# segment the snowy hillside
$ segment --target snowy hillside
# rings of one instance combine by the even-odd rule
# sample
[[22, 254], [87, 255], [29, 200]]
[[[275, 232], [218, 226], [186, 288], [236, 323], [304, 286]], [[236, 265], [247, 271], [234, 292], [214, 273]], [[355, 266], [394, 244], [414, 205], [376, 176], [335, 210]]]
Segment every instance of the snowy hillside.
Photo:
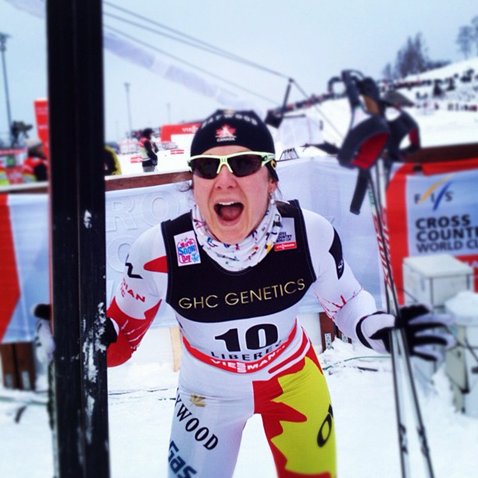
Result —
[[[422, 147], [478, 142], [478, 58], [473, 58], [398, 81], [394, 87], [415, 105], [406, 109], [419, 124]], [[350, 107], [346, 99], [326, 100], [313, 106], [295, 110], [290, 115], [292, 120], [283, 122], [278, 130], [272, 128], [277, 150], [282, 152], [284, 136], [289, 147], [305, 144], [315, 144], [325, 141], [339, 146], [346, 135], [350, 122]], [[160, 151], [157, 169], [162, 172], [182, 171], [187, 170], [187, 155], [172, 154], [168, 151]], [[142, 174], [141, 162], [131, 162], [129, 155], [120, 155], [123, 174]], [[295, 147], [301, 156], [327, 155], [323, 152], [311, 146], [306, 149]], [[439, 83], [443, 93], [441, 97], [434, 97], [433, 92], [435, 80]], [[454, 79], [454, 90], [448, 90], [450, 79]], [[301, 122], [296, 117], [305, 116], [309, 120]], [[382, 86], [382, 95], [391, 85]], [[309, 127], [307, 131], [299, 130], [303, 126]], [[462, 81], [468, 75], [471, 81]]]
[[[425, 147], [476, 142], [478, 137], [478, 57], [465, 61], [454, 63], [444, 67], [396, 81], [393, 86], [385, 82], [380, 83], [382, 97], [388, 89], [394, 89], [411, 101], [415, 106], [405, 108], [414, 118], [420, 126], [421, 145]], [[334, 99], [322, 102], [312, 107], [296, 111], [292, 114], [304, 113], [322, 122], [323, 127], [322, 140], [340, 145], [349, 127], [350, 119], [350, 109], [347, 99]], [[325, 154], [321, 152], [307, 150], [305, 154]], [[311, 137], [309, 143], [317, 142]], [[361, 73], [367, 75], [366, 70]]]
[[465, 60], [449, 64], [449, 65], [422, 73], [419, 75], [410, 76], [404, 79], [407, 81], [409, 80], [440, 79], [444, 79], [457, 76], [460, 77], [464, 74], [470, 70], [474, 70], [474, 75], [478, 75], [478, 57]]
[[478, 112], [478, 58], [455, 63], [435, 70], [433, 70], [417, 75], [410, 76], [404, 79], [402, 87], [398, 90], [416, 104], [420, 108], [437, 109], [441, 110], [474, 112]]

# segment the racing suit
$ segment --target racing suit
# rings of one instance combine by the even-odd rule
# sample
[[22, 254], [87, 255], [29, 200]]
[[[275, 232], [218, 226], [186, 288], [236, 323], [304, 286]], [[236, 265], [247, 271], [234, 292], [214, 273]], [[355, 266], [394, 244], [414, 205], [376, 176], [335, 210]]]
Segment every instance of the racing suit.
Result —
[[190, 213], [152, 228], [141, 235], [131, 248], [122, 281], [107, 313], [119, 326], [118, 341], [108, 349], [108, 365], [117, 365], [128, 359], [137, 347], [163, 301], [174, 307], [182, 335], [183, 353], [169, 448], [169, 477], [223, 478], [232, 476], [245, 423], [255, 413], [260, 414], [279, 478], [313, 477], [330, 478], [336, 477], [335, 438], [333, 412], [324, 375], [307, 334], [297, 322], [300, 301], [307, 293], [315, 295], [326, 313], [348, 337], [356, 338], [355, 325], [361, 318], [377, 311], [373, 297], [361, 287], [343, 258], [340, 238], [330, 223], [318, 214], [302, 209], [295, 202], [279, 204], [282, 221], [281, 231], [273, 249], [256, 265], [237, 272], [227, 271], [210, 258], [197, 242]]

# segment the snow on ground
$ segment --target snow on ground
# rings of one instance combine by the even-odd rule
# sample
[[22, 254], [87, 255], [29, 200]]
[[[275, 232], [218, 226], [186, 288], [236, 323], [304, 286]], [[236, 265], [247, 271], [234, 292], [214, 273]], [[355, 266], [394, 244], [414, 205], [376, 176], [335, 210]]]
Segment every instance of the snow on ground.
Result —
[[[477, 141], [478, 121], [478, 112], [456, 111], [450, 112], [446, 110], [443, 101], [441, 109], [425, 109], [421, 107], [412, 107], [405, 109], [415, 120], [419, 124], [421, 147], [443, 146], [448, 145], [472, 143]], [[320, 111], [331, 123], [324, 123], [324, 138], [333, 143], [338, 144], [342, 141], [348, 128], [348, 117], [350, 109], [345, 99], [325, 102], [320, 107]], [[402, 145], [402, 147], [406, 146], [406, 139]]]
[[441, 146], [459, 144], [464, 144], [477, 141], [478, 121], [478, 113], [462, 111], [449, 112], [445, 110], [427, 111], [412, 108], [408, 110], [420, 126], [421, 147]]
[[[338, 454], [338, 473], [340, 478], [400, 477], [397, 435], [390, 360], [358, 345], [353, 346], [336, 339], [332, 349], [321, 354], [320, 359], [329, 383], [336, 423]], [[113, 478], [157, 478], [166, 476], [169, 427], [173, 410], [177, 373], [173, 372], [168, 329], [154, 328], [149, 331], [133, 359], [125, 365], [109, 370], [109, 402], [111, 465]], [[441, 368], [433, 376], [433, 382], [417, 380], [422, 412], [428, 436], [436, 478], [473, 478], [478, 468], [478, 419], [456, 412], [453, 406], [448, 380]], [[0, 401], [0, 477], [43, 478], [52, 476], [53, 465], [51, 439], [45, 406], [39, 405], [28, 405], [17, 424], [13, 419], [19, 404]], [[275, 474], [272, 459], [262, 432], [260, 418], [255, 415], [246, 426], [234, 478], [274, 478]], [[410, 429], [413, 477], [425, 476], [419, 452], [419, 447]]]

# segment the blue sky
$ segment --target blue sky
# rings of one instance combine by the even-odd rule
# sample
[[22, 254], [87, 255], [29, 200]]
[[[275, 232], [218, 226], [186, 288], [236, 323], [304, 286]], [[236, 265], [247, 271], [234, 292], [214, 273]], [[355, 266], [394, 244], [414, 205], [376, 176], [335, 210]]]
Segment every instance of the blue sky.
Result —
[[[109, 0], [115, 4], [217, 46], [294, 79], [307, 94], [325, 93], [328, 79], [346, 68], [356, 68], [368, 75], [379, 77], [386, 63], [394, 60], [397, 52], [405, 43], [407, 38], [421, 31], [427, 45], [430, 59], [463, 60], [456, 43], [459, 26], [470, 24], [472, 18], [478, 14], [478, 8], [474, 0], [445, 1], [405, 0], [298, 0], [294, 2], [283, 0], [247, 0], [228, 2], [212, 0], [183, 1]], [[132, 127], [139, 128], [202, 118], [221, 106], [215, 101], [105, 51], [105, 133], [108, 140], [118, 139], [129, 128], [125, 83], [129, 83]], [[0, 32], [10, 35], [7, 45], [6, 59], [12, 119], [34, 122], [33, 99], [47, 96], [45, 21], [13, 6], [11, 0], [0, 0]], [[225, 87], [251, 102], [263, 111], [281, 104], [287, 84], [287, 79], [223, 59], [105, 16], [104, 25], [118, 29], [252, 91], [261, 97], [254, 96], [197, 71], [192, 70], [209, 82]], [[3, 74], [0, 78], [0, 134], [5, 136], [7, 121]], [[162, 61], [190, 70], [188, 66], [156, 53]], [[290, 101], [305, 99], [297, 87], [292, 87]], [[105, 4], [104, 13], [121, 14]], [[36, 3], [42, 0], [21, 0]]]

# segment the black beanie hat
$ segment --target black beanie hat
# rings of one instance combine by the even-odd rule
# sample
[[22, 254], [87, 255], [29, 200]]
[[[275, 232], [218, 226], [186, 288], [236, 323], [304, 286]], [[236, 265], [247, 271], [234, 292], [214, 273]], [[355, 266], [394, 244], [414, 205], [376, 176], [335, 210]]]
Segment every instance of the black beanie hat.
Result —
[[[201, 154], [213, 147], [235, 145], [242, 146], [251, 150], [260, 152], [275, 153], [274, 141], [268, 127], [253, 110], [243, 111], [218, 110], [204, 120], [196, 132], [193, 138], [190, 150], [190, 155], [193, 156]], [[273, 178], [277, 181], [278, 177], [275, 168], [275, 160], [266, 164]]]

